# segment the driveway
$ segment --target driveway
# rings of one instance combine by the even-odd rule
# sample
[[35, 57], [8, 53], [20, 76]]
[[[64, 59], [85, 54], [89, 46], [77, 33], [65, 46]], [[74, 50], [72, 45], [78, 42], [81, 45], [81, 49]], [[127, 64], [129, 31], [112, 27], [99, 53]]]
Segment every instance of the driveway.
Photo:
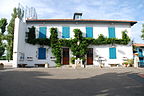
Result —
[[81, 69], [83, 68], [78, 69], [64, 68], [47, 68], [49, 69], [41, 68], [19, 68], [15, 69], [10, 69], [0, 70], [0, 96], [144, 96], [144, 68], [89, 68]]

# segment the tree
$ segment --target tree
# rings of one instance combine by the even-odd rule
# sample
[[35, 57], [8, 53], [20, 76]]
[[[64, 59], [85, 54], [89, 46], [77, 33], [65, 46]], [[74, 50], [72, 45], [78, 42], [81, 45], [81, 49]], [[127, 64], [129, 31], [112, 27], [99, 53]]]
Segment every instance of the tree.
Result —
[[6, 45], [7, 51], [7, 59], [9, 60], [13, 58], [13, 44], [14, 36], [14, 32], [15, 18], [17, 17], [21, 19], [22, 20], [24, 12], [22, 9], [18, 8], [14, 8], [13, 11], [13, 13], [11, 15], [12, 17], [9, 24], [7, 28], [8, 32], [7, 37], [7, 47]]
[[0, 27], [2, 35], [5, 31], [5, 30], [7, 23], [7, 19], [3, 18], [1, 18], [0, 23]]
[[142, 32], [141, 38], [144, 40], [144, 23], [142, 26], [143, 28], [141, 32]]
[[2, 34], [6, 31], [5, 30], [7, 23], [7, 19], [3, 18], [1, 18], [0, 23], [0, 57], [4, 54], [5, 48], [5, 43], [4, 45], [3, 41], [5, 38], [4, 34]]

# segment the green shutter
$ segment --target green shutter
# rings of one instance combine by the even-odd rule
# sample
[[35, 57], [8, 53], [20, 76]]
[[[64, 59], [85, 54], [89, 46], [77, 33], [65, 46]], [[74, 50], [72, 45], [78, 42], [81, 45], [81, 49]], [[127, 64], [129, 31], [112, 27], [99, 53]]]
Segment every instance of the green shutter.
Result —
[[109, 48], [109, 58], [112, 59], [116, 59], [116, 48]]
[[93, 27], [86, 27], [86, 37], [94, 38], [93, 37]]
[[68, 27], [63, 27], [62, 30], [62, 38], [70, 38], [70, 28]]
[[115, 33], [115, 28], [113, 27], [109, 27], [108, 30], [109, 38], [116, 38]]
[[39, 38], [46, 38], [46, 32], [47, 28], [45, 27], [40, 27], [39, 30]]

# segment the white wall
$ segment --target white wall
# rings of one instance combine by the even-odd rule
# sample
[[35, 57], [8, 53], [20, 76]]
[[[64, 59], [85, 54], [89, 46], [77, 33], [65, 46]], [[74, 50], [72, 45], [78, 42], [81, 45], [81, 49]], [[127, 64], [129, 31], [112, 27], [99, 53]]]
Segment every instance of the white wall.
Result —
[[102, 34], [107, 37], [108, 37], [108, 27], [115, 27], [116, 38], [121, 38], [122, 36], [122, 31], [127, 30], [128, 32], [128, 34], [131, 38], [131, 33], [130, 24], [123, 23], [119, 24], [111, 25], [112, 24], [102, 23], [88, 24], [82, 23], [84, 24], [72, 24], [66, 23], [68, 24], [61, 24], [63, 23], [59, 24], [50, 24], [52, 23], [48, 24], [50, 23], [40, 24], [42, 23], [38, 24], [37, 23], [35, 24], [28, 24], [28, 27], [35, 26], [37, 31], [37, 37], [39, 32], [38, 30], [40, 29], [38, 28], [43, 26], [47, 27], [47, 37], [50, 37], [50, 28], [54, 27], [58, 29], [58, 37], [61, 38], [62, 38], [62, 27], [65, 26], [69, 26], [70, 28], [70, 38], [74, 38], [74, 34], [73, 30], [77, 28], [81, 30], [83, 33], [84, 38], [86, 35], [86, 27], [93, 27], [93, 38], [98, 38], [99, 35]]
[[0, 60], [0, 63], [2, 63], [6, 66], [12, 66], [13, 62], [13, 60], [7, 61], [9, 60]]
[[[28, 64], [28, 66], [34, 66], [34, 64], [45, 64], [47, 61], [50, 65], [51, 66], [55, 66], [55, 65], [54, 61], [51, 61], [50, 58], [52, 55], [51, 50], [52, 49], [47, 46], [42, 46], [47, 49], [46, 58], [46, 60], [40, 60], [36, 59], [38, 58], [38, 48], [43, 47], [39, 45], [32, 45], [25, 42], [26, 36], [26, 32], [28, 32], [28, 29], [26, 24], [18, 19], [19, 18], [16, 18], [15, 22], [15, 26], [14, 41], [13, 60], [13, 67], [17, 67], [17, 64]], [[22, 60], [20, 59], [22, 52], [24, 55], [24, 59]], [[31, 57], [33, 58], [32, 60], [28, 60], [27, 57]]]
[[[39, 34], [39, 27], [44, 26], [48, 27], [47, 28], [47, 38], [51, 37], [50, 36], [50, 29], [51, 27], [55, 27], [58, 28], [58, 35], [60, 39], [62, 36], [62, 26], [70, 26], [70, 37], [73, 38], [74, 36], [73, 28], [74, 29], [79, 28], [83, 33], [84, 38], [86, 34], [86, 27], [93, 27], [93, 37], [96, 38], [97, 38], [99, 34], [103, 34], [104, 36], [108, 37], [108, 27], [115, 27], [116, 33], [116, 38], [121, 38], [121, 32], [125, 30], [129, 31], [128, 32], [128, 35], [131, 36], [130, 31], [130, 25], [128, 24], [122, 23], [124, 24], [115, 24], [113, 25], [105, 23], [86, 24], [72, 24], [64, 23], [66, 24], [58, 23], [60, 24], [44, 23], [30, 23], [26, 24], [20, 21], [18, 20], [20, 19], [16, 19], [15, 27], [14, 42], [14, 50], [13, 67], [17, 67], [17, 64], [28, 64], [28, 66], [34, 66], [34, 64], [45, 64], [47, 61], [50, 65], [51, 66], [55, 66], [55, 65], [54, 61], [51, 61], [50, 58], [52, 55], [51, 48], [50, 48], [47, 46], [43, 46], [47, 51], [45, 60], [38, 60], [38, 48], [43, 47], [39, 45], [32, 45], [25, 42], [26, 37], [25, 36], [25, 32], [28, 32], [28, 27], [35, 26], [36, 28], [36, 36], [37, 38]], [[122, 57], [125, 57], [132, 58], [132, 48], [131, 46], [117, 45], [117, 59], [113, 60], [110, 60], [109, 57], [109, 51], [110, 45], [94, 46], [89, 46], [89, 47], [94, 49], [94, 62], [93, 60], [94, 65], [98, 65], [98, 63], [95, 59], [95, 55], [97, 54], [105, 58], [106, 58], [107, 62], [106, 63], [108, 66], [108, 63], [113, 63], [117, 62], [118, 63], [122, 63]], [[24, 53], [24, 60], [20, 60], [20, 57], [21, 53]], [[31, 57], [33, 58], [31, 61], [27, 60], [27, 57]], [[70, 50], [70, 57], [72, 57], [71, 52]]]
[[94, 65], [97, 65], [98, 67], [99, 63], [97, 61], [97, 56], [103, 57], [103, 58], [107, 60], [103, 62], [106, 64], [104, 65], [109, 66], [109, 64], [122, 64], [123, 60], [123, 57], [127, 57], [128, 59], [132, 59], [133, 57], [133, 55], [132, 46], [122, 45], [115, 45], [116, 51], [116, 59], [109, 59], [109, 48], [111, 48], [111, 45], [100, 45], [98, 46], [90, 45], [89, 48], [93, 48], [93, 61]]

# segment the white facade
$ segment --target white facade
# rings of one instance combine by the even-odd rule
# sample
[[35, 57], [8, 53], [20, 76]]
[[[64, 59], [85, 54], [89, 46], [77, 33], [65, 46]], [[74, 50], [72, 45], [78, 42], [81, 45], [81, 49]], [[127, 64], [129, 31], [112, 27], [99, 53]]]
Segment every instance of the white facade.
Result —
[[[119, 40], [122, 36], [122, 31], [127, 30], [128, 32], [129, 37], [131, 37], [131, 27], [130, 23], [103, 23], [97, 22], [99, 23], [95, 23], [77, 22], [78, 23], [72, 22], [23, 22], [16, 18], [15, 25], [14, 39], [13, 62], [13, 67], [17, 67], [17, 64], [26, 64], [29, 66], [34, 66], [34, 64], [42, 64], [49, 63], [50, 66], [55, 66], [55, 62], [50, 59], [53, 56], [51, 52], [51, 48], [48, 46], [43, 46], [45, 49], [46, 47], [46, 59], [44, 60], [39, 60], [38, 57], [38, 48], [42, 47], [40, 45], [32, 45], [25, 42], [26, 36], [26, 32], [28, 32], [28, 27], [34, 26], [35, 28], [36, 26], [36, 36], [38, 39], [39, 33], [39, 27], [47, 27], [47, 33], [46, 37], [49, 38], [50, 36], [50, 28], [52, 27], [56, 27], [58, 30], [58, 37], [61, 38], [62, 38], [62, 28], [63, 26], [67, 26], [70, 27], [70, 38], [74, 38], [74, 34], [73, 29], [77, 29], [76, 28], [80, 29], [83, 33], [83, 37], [86, 37], [86, 27], [93, 27], [93, 38], [98, 38], [99, 35], [102, 34], [107, 37], [108, 37], [108, 27], [115, 27], [115, 32], [116, 38], [119, 38]], [[99, 62], [97, 60], [97, 56], [101, 56], [101, 57], [105, 58], [105, 66], [109, 66], [109, 64], [117, 63], [118, 64], [122, 64], [123, 60], [123, 57], [126, 57], [130, 59], [133, 58], [133, 54], [132, 47], [131, 45], [116, 45], [116, 59], [109, 59], [109, 48], [113, 47], [111, 45], [111, 44], [109, 45], [100, 45], [98, 46], [94, 45], [90, 45], [89, 48], [93, 48], [93, 65], [99, 66]], [[71, 50], [69, 59], [70, 61], [71, 55]]]

